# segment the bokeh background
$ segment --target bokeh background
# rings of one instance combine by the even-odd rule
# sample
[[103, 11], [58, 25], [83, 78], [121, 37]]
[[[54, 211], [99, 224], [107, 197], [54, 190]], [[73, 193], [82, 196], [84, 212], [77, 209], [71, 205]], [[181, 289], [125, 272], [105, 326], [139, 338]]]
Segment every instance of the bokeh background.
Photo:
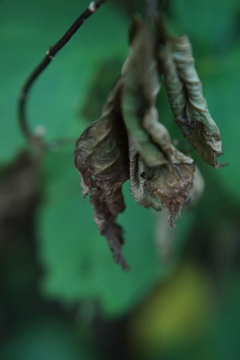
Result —
[[[58, 55], [34, 86], [29, 100], [28, 115], [31, 128], [42, 126], [46, 129], [45, 140], [70, 137], [70, 144], [48, 152], [38, 161], [31, 153], [18, 127], [16, 113], [16, 103], [21, 86], [34, 67], [76, 18], [88, 5], [88, 1], [44, 0], [0, 0], [0, 295], [0, 360], [120, 360], [124, 359], [203, 360], [240, 359], [240, 242], [239, 139], [240, 133], [239, 110], [240, 82], [240, 5], [239, 0], [169, 0], [165, 7], [167, 27], [175, 34], [187, 34], [191, 40], [197, 67], [212, 116], [219, 126], [222, 134], [224, 153], [219, 162], [231, 164], [219, 170], [211, 169], [186, 145], [173, 121], [164, 89], [160, 93], [158, 105], [161, 119], [168, 128], [173, 138], [195, 158], [204, 180], [204, 193], [194, 208], [183, 210], [174, 230], [168, 227], [166, 216], [137, 206], [129, 194], [129, 183], [124, 188], [127, 210], [118, 218], [125, 230], [124, 254], [131, 266], [130, 273], [124, 273], [113, 261], [105, 240], [98, 234], [88, 199], [82, 200], [79, 176], [73, 165], [74, 142], [89, 123], [98, 117], [109, 89], [118, 75], [128, 52], [128, 28], [131, 21], [133, 4], [127, 1], [108, 1], [86, 23]], [[143, 5], [139, 0], [136, 5], [141, 9]]]

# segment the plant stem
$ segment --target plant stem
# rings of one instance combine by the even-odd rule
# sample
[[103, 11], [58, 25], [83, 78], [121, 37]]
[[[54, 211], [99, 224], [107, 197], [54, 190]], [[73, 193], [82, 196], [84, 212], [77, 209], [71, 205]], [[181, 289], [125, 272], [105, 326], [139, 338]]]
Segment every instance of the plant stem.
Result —
[[38, 135], [32, 133], [27, 122], [26, 109], [28, 97], [29, 92], [33, 84], [39, 76], [46, 68], [57, 54], [71, 38], [85, 21], [106, 1], [104, 0], [98, 0], [90, 3], [88, 7], [76, 20], [62, 37], [58, 40], [56, 44], [50, 47], [42, 61], [40, 62], [30, 75], [24, 84], [21, 90], [18, 103], [18, 119], [21, 131], [25, 137], [33, 146], [38, 148], [43, 146], [42, 141]]
[[149, 18], [154, 18], [152, 17], [156, 16], [158, 5], [158, 0], [146, 0], [147, 12], [147, 14]]

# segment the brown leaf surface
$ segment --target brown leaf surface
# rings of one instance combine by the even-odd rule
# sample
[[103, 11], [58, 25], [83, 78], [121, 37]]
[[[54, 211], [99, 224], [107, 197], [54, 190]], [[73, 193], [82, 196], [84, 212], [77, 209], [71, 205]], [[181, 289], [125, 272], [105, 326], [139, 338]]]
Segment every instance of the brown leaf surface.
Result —
[[160, 47], [159, 53], [160, 65], [162, 69], [170, 103], [176, 122], [179, 126], [184, 136], [188, 139], [191, 144], [200, 154], [206, 163], [214, 167], [218, 168], [217, 157], [222, 154], [222, 147], [220, 131], [218, 127], [211, 117], [209, 113], [206, 101], [202, 93], [202, 85], [195, 68], [192, 53], [191, 45], [187, 36], [176, 38], [170, 37], [165, 46]]
[[82, 177], [82, 187], [84, 196], [90, 192], [90, 199], [93, 205], [94, 211], [94, 218], [100, 233], [105, 236], [113, 253], [114, 260], [126, 270], [128, 266], [125, 260], [121, 254], [121, 247], [124, 241], [121, 227], [115, 223], [117, 215], [125, 209], [124, 201], [121, 189], [122, 185], [129, 177], [129, 171], [128, 148], [127, 136], [120, 109], [120, 103], [121, 81], [118, 81], [110, 93], [106, 103], [103, 108], [101, 117], [95, 122], [88, 127], [77, 141], [75, 150], [74, 159], [75, 165]]
[[122, 108], [124, 120], [126, 124], [129, 135], [133, 141], [137, 150], [140, 152], [145, 162], [149, 166], [155, 166], [162, 163], [162, 156], [157, 147], [150, 141], [148, 132], [142, 126], [143, 117], [155, 106], [156, 96], [160, 90], [160, 85], [157, 68], [157, 63], [154, 57], [154, 47], [155, 45], [154, 36], [147, 22], [138, 19], [131, 28], [131, 44], [129, 56], [123, 66], [122, 71], [123, 84], [122, 103]]
[[172, 144], [167, 130], [162, 124], [158, 122], [157, 112], [153, 111], [150, 116], [143, 120], [144, 126], [149, 128], [153, 143], [158, 145], [162, 155], [162, 164], [154, 167], [149, 167], [145, 164], [143, 159], [135, 149], [133, 143], [130, 147], [130, 170], [131, 192], [139, 204], [147, 207], [151, 207], [157, 210], [161, 210], [161, 204], [168, 210], [169, 216], [169, 222], [172, 227], [174, 221], [178, 216], [183, 204], [187, 201], [191, 193], [195, 169], [195, 164], [193, 160], [177, 150]]
[[130, 190], [132, 195], [134, 196], [135, 200], [138, 204], [147, 208], [152, 208], [157, 211], [161, 210], [162, 205], [157, 195], [148, 191], [145, 176], [147, 168], [141, 156], [137, 150], [132, 140], [130, 140], [129, 146], [130, 168]]
[[169, 211], [169, 221], [171, 225], [178, 214], [183, 204], [187, 199], [191, 190], [195, 165], [192, 159], [179, 152], [173, 145], [168, 132], [164, 125], [159, 122], [157, 109], [155, 108], [156, 97], [160, 89], [159, 75], [155, 58], [155, 34], [152, 32], [148, 23], [143, 21], [139, 21], [131, 35], [131, 48], [129, 56], [124, 66], [122, 71], [124, 83], [123, 86], [123, 110], [124, 118], [129, 132], [130, 146], [130, 172], [131, 192], [137, 202], [141, 205], [154, 208], [156, 210], [160, 210], [162, 205]]

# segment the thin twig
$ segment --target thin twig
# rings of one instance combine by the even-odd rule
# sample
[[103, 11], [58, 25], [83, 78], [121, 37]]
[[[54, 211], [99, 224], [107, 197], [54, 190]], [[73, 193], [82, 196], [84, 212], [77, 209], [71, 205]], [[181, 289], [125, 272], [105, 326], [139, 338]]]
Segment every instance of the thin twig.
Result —
[[145, 0], [146, 4], [146, 13], [148, 17], [149, 18], [151, 19], [156, 17], [159, 13], [161, 14], [166, 12], [166, 8], [167, 9], [169, 4], [169, 0]]
[[26, 139], [35, 147], [39, 148], [43, 147], [42, 141], [38, 135], [32, 133], [29, 127], [27, 120], [26, 112], [26, 108], [28, 97], [29, 92], [33, 84], [39, 76], [51, 62], [55, 56], [64, 46], [71, 38], [85, 21], [106, 1], [104, 0], [98, 0], [90, 3], [88, 7], [76, 20], [63, 36], [59, 40], [56, 44], [50, 47], [42, 61], [36, 67], [24, 84], [20, 93], [18, 104], [18, 119], [21, 130]]
[[156, 16], [157, 12], [158, 4], [158, 0], [146, 0], [147, 10], [147, 14], [149, 18], [154, 18]]

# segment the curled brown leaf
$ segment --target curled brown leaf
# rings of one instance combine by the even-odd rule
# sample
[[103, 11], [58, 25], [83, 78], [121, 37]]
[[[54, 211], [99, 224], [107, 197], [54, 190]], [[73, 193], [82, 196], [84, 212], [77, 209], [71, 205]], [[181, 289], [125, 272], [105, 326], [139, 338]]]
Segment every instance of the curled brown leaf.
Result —
[[134, 143], [136, 148], [141, 154], [148, 166], [154, 166], [162, 163], [162, 156], [157, 147], [150, 141], [148, 132], [142, 127], [142, 119], [155, 105], [156, 96], [160, 90], [160, 85], [157, 68], [157, 63], [154, 57], [154, 45], [155, 47], [154, 35], [151, 30], [149, 24], [145, 21], [138, 19], [138, 20], [133, 33], [131, 36], [131, 46], [129, 56], [123, 66], [122, 73], [123, 82], [122, 105], [123, 116], [128, 130], [129, 135]]
[[121, 81], [119, 80], [110, 93], [106, 103], [103, 108], [101, 117], [86, 129], [76, 143], [74, 158], [75, 165], [82, 177], [82, 187], [84, 196], [90, 192], [90, 199], [93, 205], [94, 211], [94, 218], [100, 233], [105, 236], [112, 251], [115, 261], [119, 264], [126, 270], [128, 266], [121, 253], [121, 247], [124, 241], [121, 227], [115, 223], [117, 215], [125, 209], [124, 201], [121, 189], [122, 185], [129, 177], [128, 145], [127, 136], [120, 109], [120, 103]]
[[210, 115], [205, 98], [202, 93], [202, 85], [194, 65], [194, 60], [192, 54], [191, 44], [186, 36], [176, 38], [170, 37], [165, 45], [160, 47], [159, 54], [160, 65], [162, 69], [163, 74], [171, 108], [174, 114], [175, 120], [184, 135], [203, 158], [205, 162], [214, 167], [218, 168], [217, 157], [222, 154], [222, 145], [220, 132], [218, 127]]
[[159, 77], [155, 55], [155, 33], [153, 33], [148, 23], [143, 21], [138, 23], [138, 26], [133, 33], [131, 39], [131, 50], [129, 56], [123, 68], [123, 111], [124, 117], [129, 133], [130, 143], [130, 172], [131, 192], [137, 202], [141, 205], [159, 210], [162, 205], [169, 211], [169, 221], [172, 226], [173, 221], [176, 217], [183, 204], [187, 199], [191, 190], [195, 166], [193, 160], [180, 152], [173, 146], [170, 136], [165, 126], [159, 122], [157, 109], [155, 108], [156, 97], [160, 89]]

